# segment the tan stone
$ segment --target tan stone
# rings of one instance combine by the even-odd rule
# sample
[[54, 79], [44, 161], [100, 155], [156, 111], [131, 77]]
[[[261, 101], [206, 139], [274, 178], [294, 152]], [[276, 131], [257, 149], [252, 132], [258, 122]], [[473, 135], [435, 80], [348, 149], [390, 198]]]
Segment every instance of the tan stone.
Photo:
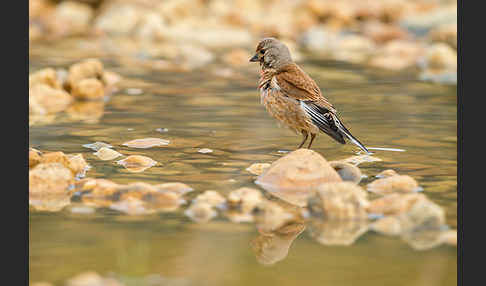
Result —
[[93, 78], [88, 78], [86, 79], [82, 79], [75, 83], [72, 88], [71, 93], [76, 99], [85, 100], [102, 100], [105, 94], [103, 85], [101, 81], [97, 79]]
[[214, 207], [220, 206], [226, 202], [226, 199], [221, 195], [218, 192], [210, 190], [208, 190], [203, 193], [198, 195], [193, 202], [198, 203], [206, 203]]
[[33, 148], [29, 148], [29, 168], [31, 168], [35, 166], [36, 165], [41, 162], [41, 158], [42, 154], [40, 151]]
[[108, 160], [112, 160], [120, 156], [124, 156], [122, 154], [116, 151], [106, 147], [101, 147], [97, 152], [93, 153], [96, 156], [100, 159], [105, 161]]
[[296, 217], [294, 214], [288, 211], [284, 208], [278, 204], [274, 202], [264, 200], [258, 207], [259, 210], [255, 218], [256, 225], [259, 230], [265, 232], [269, 232], [274, 231], [282, 227], [291, 222], [295, 221]]
[[309, 198], [308, 205], [309, 210], [313, 216], [321, 217], [330, 220], [366, 220], [367, 216], [366, 209], [370, 203], [367, 198], [367, 194], [361, 187], [349, 182], [338, 182], [336, 183], [330, 183], [322, 184], [318, 189], [316, 194]]
[[92, 78], [97, 79], [101, 79], [103, 75], [103, 66], [102, 62], [97, 59], [88, 59], [72, 65], [69, 67], [68, 76], [66, 84], [68, 89], [72, 89], [76, 83], [84, 79]]
[[309, 149], [300, 149], [290, 153], [274, 162], [265, 172], [257, 178], [256, 183], [271, 194], [285, 201], [298, 206], [305, 206], [309, 195], [315, 192], [316, 188], [323, 183], [334, 182], [340, 182], [342, 181], [339, 175], [321, 155]]
[[57, 80], [57, 75], [56, 71], [52, 68], [46, 68], [37, 71], [29, 75], [29, 88], [30, 88], [38, 84], [43, 84], [55, 89], [61, 89], [62, 87], [58, 79]]
[[46, 194], [56, 194], [68, 192], [67, 191], [68, 186], [74, 182], [74, 177], [71, 171], [60, 163], [41, 163], [32, 168], [29, 172], [29, 195]]
[[358, 238], [368, 231], [369, 227], [368, 221], [364, 220], [345, 220], [345, 221], [322, 219], [311, 219], [308, 225], [309, 232], [311, 237], [321, 244], [331, 246], [335, 245], [346, 246], [352, 245]]
[[84, 173], [89, 167], [88, 163], [85, 160], [82, 154], [69, 154], [71, 155], [67, 155], [68, 161], [68, 166], [67, 166], [74, 174], [79, 175], [84, 175]]
[[200, 223], [204, 223], [208, 222], [213, 218], [217, 216], [217, 212], [213, 209], [212, 205], [206, 202], [195, 202], [185, 211], [185, 215], [189, 217], [194, 221]]
[[253, 164], [247, 168], [245, 169], [249, 172], [254, 175], [259, 175], [263, 174], [263, 172], [269, 168], [271, 164], [267, 163], [255, 163]]
[[159, 138], [144, 138], [142, 139], [137, 139], [126, 142], [121, 145], [123, 145], [132, 148], [147, 148], [165, 146], [169, 144], [170, 142], [171, 141]]
[[[65, 110], [71, 103], [73, 99], [68, 93], [62, 90], [56, 89], [44, 84], [37, 84], [30, 88], [29, 89], [29, 112], [40, 113], [43, 111], [46, 113], [56, 113]], [[34, 107], [34, 105], [38, 107]]]
[[379, 194], [402, 193], [406, 193], [417, 192], [421, 189], [415, 179], [407, 175], [400, 175], [378, 179], [374, 181], [367, 185], [367, 190], [371, 192]]
[[330, 161], [329, 163], [336, 171], [340, 176], [343, 181], [347, 181], [352, 182], [357, 184], [361, 181], [362, 175], [361, 170], [357, 167], [356, 166], [346, 162], [340, 161]]
[[396, 215], [404, 213], [408, 211], [411, 207], [415, 203], [420, 200], [427, 200], [425, 194], [412, 193], [410, 194], [391, 194], [371, 201], [367, 208], [368, 213], [373, 214], [392, 215]]
[[249, 213], [253, 211], [262, 201], [263, 197], [260, 191], [256, 189], [244, 187], [233, 191], [228, 194], [228, 202], [231, 207], [236, 207], [244, 213]]

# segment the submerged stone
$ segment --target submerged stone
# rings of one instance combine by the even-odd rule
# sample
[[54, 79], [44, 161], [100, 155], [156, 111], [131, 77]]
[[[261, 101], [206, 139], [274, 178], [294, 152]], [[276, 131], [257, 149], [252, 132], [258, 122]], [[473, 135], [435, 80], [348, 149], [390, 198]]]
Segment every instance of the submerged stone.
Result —
[[213, 218], [217, 216], [217, 212], [214, 210], [212, 205], [206, 202], [195, 202], [183, 213], [194, 221], [200, 223], [207, 223]]
[[112, 160], [120, 156], [124, 156], [122, 154], [116, 151], [106, 147], [101, 147], [97, 152], [93, 153], [96, 156], [100, 159], [105, 161], [108, 160]]
[[375, 177], [380, 178], [385, 178], [395, 176], [399, 174], [395, 171], [391, 169], [386, 169], [388, 170], [385, 170], [376, 175]]
[[35, 114], [44, 114], [55, 113], [60, 112], [64, 110], [72, 103], [73, 99], [70, 94], [63, 90], [53, 88], [50, 86], [43, 84], [37, 84], [30, 88], [29, 89], [29, 113], [33, 112]]
[[374, 193], [381, 194], [388, 194], [396, 192], [399, 193], [408, 193], [420, 191], [421, 189], [415, 179], [407, 175], [397, 175], [399, 176], [394, 176], [378, 179], [374, 181], [367, 185], [367, 190]]
[[35, 166], [36, 165], [41, 162], [41, 158], [42, 154], [40, 151], [33, 148], [29, 148], [29, 168], [31, 168]]
[[264, 173], [264, 171], [268, 169], [271, 165], [272, 164], [266, 163], [255, 163], [253, 164], [247, 168], [245, 169], [249, 172], [254, 175], [260, 175]]
[[332, 161], [328, 163], [336, 170], [336, 171], [340, 176], [343, 181], [348, 181], [357, 184], [361, 181], [362, 175], [361, 170], [357, 167], [356, 166], [346, 162], [338, 161]]
[[74, 177], [71, 171], [66, 167], [59, 163], [40, 163], [29, 171], [29, 194], [56, 194], [63, 193], [67, 192], [69, 185], [73, 183]]
[[139, 155], [132, 155], [122, 160], [117, 161], [116, 163], [125, 167], [128, 171], [133, 172], [141, 172], [157, 164], [158, 162], [148, 157]]
[[76, 84], [80, 82], [84, 79], [101, 79], [103, 75], [103, 66], [102, 62], [97, 59], [88, 59], [74, 64], [69, 67], [68, 75], [66, 83], [68, 90], [71, 90]]
[[86, 144], [82, 145], [83, 147], [91, 149], [95, 151], [97, 151], [103, 147], [110, 148], [114, 147], [106, 143], [102, 142], [93, 142], [95, 143]]
[[71, 93], [76, 99], [85, 100], [98, 100], [103, 98], [105, 94], [104, 87], [101, 81], [95, 78], [88, 78], [86, 79], [82, 79], [75, 83], [72, 87]]
[[339, 182], [335, 183], [329, 183], [319, 186], [316, 194], [309, 198], [308, 205], [309, 210], [312, 216], [315, 216], [330, 220], [366, 220], [367, 216], [366, 209], [369, 204], [367, 197], [367, 193], [360, 187], [350, 182]]
[[171, 142], [168, 140], [166, 140], [158, 138], [144, 138], [142, 139], [137, 139], [123, 143], [122, 145], [132, 148], [149, 148], [154, 147], [165, 146], [169, 144]]
[[210, 190], [208, 190], [203, 193], [198, 195], [194, 200], [194, 203], [206, 203], [212, 206], [213, 207], [221, 207], [226, 201], [226, 199], [221, 195], [218, 192]]

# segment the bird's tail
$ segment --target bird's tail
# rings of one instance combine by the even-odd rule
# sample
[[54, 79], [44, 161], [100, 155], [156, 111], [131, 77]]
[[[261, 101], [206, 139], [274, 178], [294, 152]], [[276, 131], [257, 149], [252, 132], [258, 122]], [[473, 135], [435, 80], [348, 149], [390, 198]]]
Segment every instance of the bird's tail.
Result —
[[366, 147], [356, 138], [350, 133], [350, 132], [342, 123], [335, 114], [331, 114], [332, 117], [335, 125], [338, 129], [338, 132], [345, 136], [346, 137], [352, 142], [356, 145], [361, 149], [367, 153], [370, 153]]

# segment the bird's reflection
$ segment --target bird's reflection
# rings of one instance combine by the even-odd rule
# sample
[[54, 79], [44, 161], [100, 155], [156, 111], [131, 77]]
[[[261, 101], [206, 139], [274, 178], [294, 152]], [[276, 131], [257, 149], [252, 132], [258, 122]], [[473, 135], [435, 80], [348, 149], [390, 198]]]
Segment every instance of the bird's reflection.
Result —
[[286, 258], [290, 247], [295, 239], [305, 230], [305, 224], [301, 222], [293, 222], [295, 223], [288, 224], [280, 228], [270, 232], [266, 232], [260, 231], [260, 235], [253, 240], [251, 244], [257, 260], [260, 263], [264, 265], [272, 265]]

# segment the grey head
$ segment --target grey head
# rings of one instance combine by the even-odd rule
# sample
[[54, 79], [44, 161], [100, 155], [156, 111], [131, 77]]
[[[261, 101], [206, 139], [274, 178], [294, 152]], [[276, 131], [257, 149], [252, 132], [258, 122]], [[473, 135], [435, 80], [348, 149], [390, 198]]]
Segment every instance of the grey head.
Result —
[[278, 70], [282, 67], [288, 64], [293, 62], [291, 57], [290, 52], [287, 46], [275, 38], [269, 37], [270, 38], [265, 38], [259, 42], [256, 49], [256, 54], [248, 61], [253, 62], [259, 62], [263, 69], [270, 68]]

